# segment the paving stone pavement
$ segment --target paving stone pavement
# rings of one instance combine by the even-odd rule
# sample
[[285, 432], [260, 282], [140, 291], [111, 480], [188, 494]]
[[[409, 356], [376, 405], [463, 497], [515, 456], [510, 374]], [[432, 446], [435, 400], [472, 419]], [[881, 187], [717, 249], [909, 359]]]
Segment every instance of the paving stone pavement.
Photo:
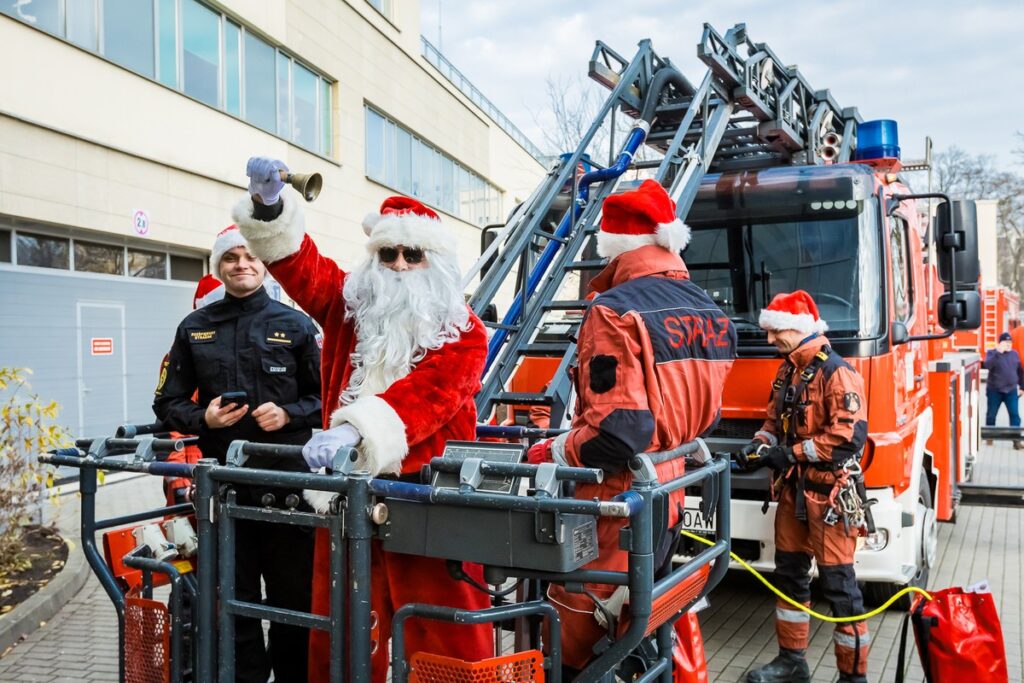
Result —
[[[116, 613], [111, 602], [95, 577], [91, 574], [83, 589], [51, 620], [0, 658], [0, 683], [65, 683], [84, 681], [116, 682], [118, 678], [118, 642]], [[108, 518], [163, 505], [163, 496], [159, 478], [144, 476], [102, 485], [97, 496], [97, 515], [101, 518]], [[59, 506], [48, 506], [47, 520], [55, 521], [66, 538], [79, 542], [79, 500], [76, 492], [61, 496]]]
[[[1024, 508], [963, 507], [957, 523], [940, 525], [939, 562], [929, 583], [933, 587], [965, 585], [987, 578], [997, 599], [1005, 639], [1011, 681], [1024, 680], [1024, 665], [1022, 605], [1021, 536], [1024, 525]], [[0, 683], [63, 683], [73, 681], [117, 681], [117, 633], [114, 609], [96, 580], [91, 576], [84, 589], [53, 619], [0, 659]], [[746, 572], [731, 572], [722, 586], [713, 593], [710, 607], [701, 613], [710, 677], [712, 682], [731, 683], [742, 681], [748, 668], [771, 660], [776, 651], [772, 618], [775, 598]], [[149, 477], [103, 486], [97, 500], [99, 514], [104, 517], [124, 514], [157, 505], [161, 499], [158, 481]], [[869, 681], [891, 681], [895, 675], [901, 613], [888, 612], [871, 620], [872, 647], [869, 659]], [[976, 479], [987, 482], [1024, 483], [1024, 453], [1012, 450], [1008, 441], [984, 447]], [[812, 636], [809, 654], [815, 683], [829, 683], [837, 678], [831, 640], [832, 626], [812, 621]], [[77, 539], [78, 501], [71, 493], [54, 513], [68, 536]], [[908, 681], [923, 682], [923, 675], [915, 653], [911, 652]], [[827, 613], [827, 606], [819, 598], [814, 607]]]

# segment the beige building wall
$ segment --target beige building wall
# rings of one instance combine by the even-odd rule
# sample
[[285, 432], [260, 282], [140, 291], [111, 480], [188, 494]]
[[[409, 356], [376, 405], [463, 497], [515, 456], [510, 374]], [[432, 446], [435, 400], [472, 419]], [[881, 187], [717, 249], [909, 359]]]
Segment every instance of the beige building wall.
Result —
[[[324, 177], [324, 190], [317, 202], [307, 205], [307, 226], [323, 251], [347, 266], [364, 257], [361, 218], [396, 191], [365, 178], [364, 106], [369, 103], [501, 190], [501, 216], [529, 194], [545, 172], [540, 164], [420, 55], [419, 3], [392, 0], [393, 16], [386, 18], [364, 0], [227, 0], [218, 4], [225, 13], [333, 80], [333, 152], [330, 158], [319, 156], [230, 115], [15, 20], [0, 15], [0, 44], [7, 55], [21, 55], [16, 67], [0, 71], [0, 214], [132, 237], [132, 212], [143, 208], [151, 217], [148, 239], [156, 243], [208, 250], [216, 233], [230, 222], [230, 208], [246, 188], [245, 162], [253, 154], [276, 156], [297, 172], [319, 171]], [[480, 228], [447, 214], [443, 218], [458, 235], [460, 261], [465, 269], [477, 259]]]

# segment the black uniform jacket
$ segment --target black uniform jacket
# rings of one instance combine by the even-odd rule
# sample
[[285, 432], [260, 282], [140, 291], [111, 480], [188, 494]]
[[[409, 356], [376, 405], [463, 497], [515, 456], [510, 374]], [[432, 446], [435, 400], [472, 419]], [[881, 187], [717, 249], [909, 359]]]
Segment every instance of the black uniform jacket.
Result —
[[[303, 444], [311, 438], [313, 427], [321, 427], [320, 353], [316, 328], [306, 314], [273, 300], [263, 288], [248, 297], [236, 298], [228, 294], [224, 299], [192, 312], [179, 326], [155, 393], [153, 411], [170, 429], [200, 436], [199, 446], [205, 457], [216, 458], [223, 463], [230, 442], [237, 439], [280, 444]], [[247, 391], [250, 410], [237, 424], [221, 429], [211, 429], [205, 424], [204, 413], [211, 400], [227, 391]], [[268, 432], [262, 430], [251, 415], [254, 408], [271, 401], [287, 412], [291, 421], [280, 430]], [[259, 463], [250, 461], [249, 466], [294, 471], [306, 471], [307, 467], [301, 458], [261, 458]], [[197, 403], [191, 399], [198, 388]]]

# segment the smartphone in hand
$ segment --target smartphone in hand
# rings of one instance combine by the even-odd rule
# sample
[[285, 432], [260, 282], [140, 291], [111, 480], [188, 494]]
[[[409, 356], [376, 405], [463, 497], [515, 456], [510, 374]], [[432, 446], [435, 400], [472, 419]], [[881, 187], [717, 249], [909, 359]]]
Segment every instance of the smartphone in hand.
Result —
[[224, 407], [232, 403], [236, 405], [236, 408], [248, 404], [248, 397], [246, 391], [229, 391], [221, 394], [221, 406]]

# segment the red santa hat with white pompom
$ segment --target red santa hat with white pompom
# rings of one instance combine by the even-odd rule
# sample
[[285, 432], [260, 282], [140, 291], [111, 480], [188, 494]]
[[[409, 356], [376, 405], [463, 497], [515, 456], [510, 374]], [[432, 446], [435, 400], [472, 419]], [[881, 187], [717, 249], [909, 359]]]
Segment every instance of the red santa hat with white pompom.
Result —
[[421, 249], [447, 255], [454, 255], [454, 239], [444, 227], [437, 213], [417, 200], [402, 196], [392, 196], [384, 200], [378, 213], [370, 213], [361, 221], [364, 231], [368, 237], [367, 250], [372, 253], [385, 246], [401, 246]]
[[608, 197], [604, 202], [601, 229], [597, 237], [597, 249], [600, 256], [612, 259], [625, 252], [648, 245], [658, 245], [676, 254], [685, 248], [690, 239], [690, 229], [676, 215], [676, 204], [657, 181], [647, 179], [635, 190]]
[[817, 333], [824, 333], [828, 328], [826, 321], [820, 318], [819, 311], [812, 297], [805, 290], [797, 290], [791, 293], [781, 293], [776, 295], [765, 309], [761, 311], [759, 318], [759, 324], [762, 329], [775, 331], [788, 330], [794, 330], [806, 335]]

